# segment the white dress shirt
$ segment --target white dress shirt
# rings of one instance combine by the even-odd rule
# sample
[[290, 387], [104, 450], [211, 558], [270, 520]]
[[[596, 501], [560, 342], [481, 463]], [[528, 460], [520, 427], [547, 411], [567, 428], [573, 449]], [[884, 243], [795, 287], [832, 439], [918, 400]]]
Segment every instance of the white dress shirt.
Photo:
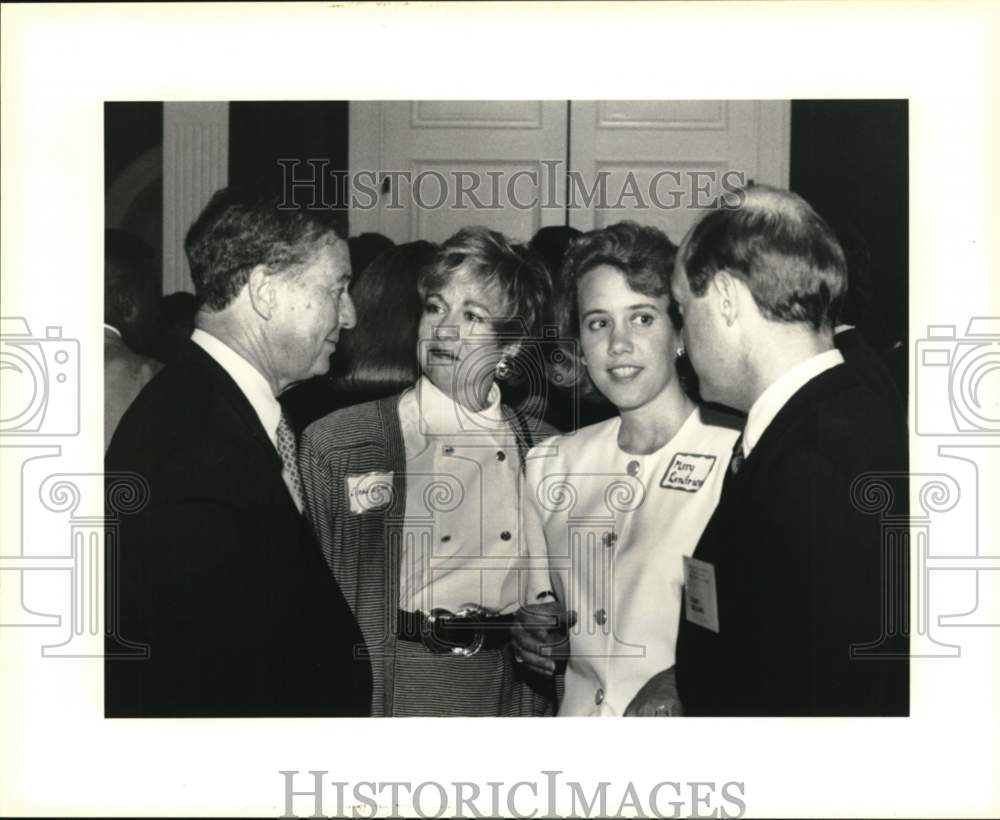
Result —
[[520, 546], [518, 498], [521, 477], [516, 439], [501, 410], [499, 389], [494, 383], [488, 399], [490, 405], [478, 414], [460, 406], [424, 377], [400, 398], [399, 413], [406, 455], [406, 499], [404, 533], [401, 554], [399, 607], [404, 610], [429, 612], [434, 608], [443, 608], [453, 612], [470, 603], [510, 613], [520, 602], [516, 569]]
[[274, 395], [267, 380], [253, 365], [234, 350], [216, 337], [201, 329], [195, 329], [191, 338], [198, 345], [219, 364], [236, 383], [251, 405], [272, 442], [276, 444], [276, 433], [281, 414], [281, 407]]
[[766, 429], [783, 407], [807, 382], [844, 361], [842, 354], [835, 348], [807, 359], [786, 372], [768, 387], [758, 398], [750, 409], [744, 431], [742, 444], [744, 455], [748, 456]]
[[[683, 582], [683, 557], [691, 555], [718, 501], [739, 426], [735, 418], [702, 407], [692, 412], [671, 440], [650, 455], [629, 454], [618, 447], [620, 417], [583, 428], [574, 434], [552, 438], [530, 451], [526, 466], [524, 533], [532, 557], [547, 554], [552, 586], [568, 610], [576, 610], [579, 622], [570, 631], [570, 652], [559, 716], [620, 716], [648, 678], [673, 665]], [[527, 604], [537, 590], [529, 587]]]

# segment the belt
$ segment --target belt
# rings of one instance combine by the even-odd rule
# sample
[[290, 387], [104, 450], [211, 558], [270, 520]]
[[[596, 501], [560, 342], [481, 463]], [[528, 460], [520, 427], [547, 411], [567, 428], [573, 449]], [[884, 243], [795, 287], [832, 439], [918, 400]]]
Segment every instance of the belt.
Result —
[[514, 622], [514, 616], [494, 614], [488, 610], [475, 605], [467, 605], [455, 613], [442, 609], [433, 609], [430, 614], [398, 610], [397, 627], [397, 639], [421, 643], [432, 653], [468, 657], [476, 654], [483, 649], [502, 649], [510, 639], [510, 628]]

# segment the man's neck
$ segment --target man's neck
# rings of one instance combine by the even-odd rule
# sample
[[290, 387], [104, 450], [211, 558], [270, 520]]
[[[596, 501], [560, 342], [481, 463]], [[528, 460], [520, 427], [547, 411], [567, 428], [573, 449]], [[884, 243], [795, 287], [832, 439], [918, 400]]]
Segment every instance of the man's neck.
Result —
[[820, 332], [802, 329], [798, 326], [774, 327], [764, 338], [759, 339], [750, 353], [748, 392], [743, 411], [747, 413], [760, 396], [783, 375], [800, 364], [834, 347], [832, 332], [828, 329]]
[[210, 334], [225, 344], [247, 361], [266, 379], [274, 395], [278, 396], [287, 385], [279, 384], [272, 374], [275, 368], [269, 367], [270, 358], [266, 352], [266, 347], [255, 334], [247, 330], [245, 324], [228, 310], [211, 313], [201, 311], [196, 315], [195, 322], [196, 327]]

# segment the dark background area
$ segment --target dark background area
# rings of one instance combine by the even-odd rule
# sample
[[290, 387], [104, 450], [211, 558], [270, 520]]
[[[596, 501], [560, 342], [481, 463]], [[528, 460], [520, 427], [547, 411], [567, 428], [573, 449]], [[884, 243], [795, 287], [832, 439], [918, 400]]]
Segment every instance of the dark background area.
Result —
[[126, 167], [142, 154], [151, 148], [162, 147], [163, 137], [163, 104], [159, 102], [138, 102], [118, 103], [110, 102], [105, 104], [105, 130], [104, 135], [105, 157], [105, 183], [106, 189]]
[[158, 266], [162, 258], [163, 192], [162, 157], [163, 137], [163, 104], [159, 102], [107, 102], [104, 107], [105, 119], [104, 138], [105, 226], [122, 228], [142, 238], [153, 250], [153, 258]]
[[[230, 133], [229, 180], [235, 183], [256, 181], [273, 176], [274, 185], [281, 187], [283, 170], [276, 162], [282, 158], [305, 160], [311, 158], [330, 159], [329, 170], [348, 170], [348, 128], [349, 104], [345, 101], [327, 102], [234, 102], [230, 104]], [[301, 174], [308, 175], [312, 170], [303, 167]]]
[[837, 228], [847, 223], [862, 235], [870, 248], [871, 306], [857, 324], [873, 347], [880, 350], [907, 337], [908, 275], [908, 105], [906, 100], [804, 100], [791, 103], [790, 188], [804, 197], [823, 216]]

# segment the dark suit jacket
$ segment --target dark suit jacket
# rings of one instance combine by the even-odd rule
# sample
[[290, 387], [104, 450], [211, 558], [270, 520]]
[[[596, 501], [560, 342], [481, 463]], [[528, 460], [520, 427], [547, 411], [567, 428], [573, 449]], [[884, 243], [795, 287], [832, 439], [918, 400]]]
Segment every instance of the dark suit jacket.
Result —
[[[908, 643], [898, 620], [903, 609], [908, 578], [905, 558], [897, 551], [888, 553], [898, 564], [884, 560], [880, 516], [863, 510], [851, 491], [853, 481], [868, 471], [905, 471], [906, 429], [900, 410], [879, 391], [864, 369], [845, 363], [819, 375], [800, 389], [774, 418], [741, 468], [724, 486], [722, 498], [693, 555], [715, 569], [720, 632], [689, 622], [682, 605], [676, 664], [679, 692], [687, 715], [908, 715]], [[906, 513], [905, 477], [886, 480], [896, 491], [895, 513]], [[871, 644], [854, 658], [851, 650]]]
[[[280, 458], [249, 402], [223, 368], [193, 342], [188, 342], [174, 361], [151, 382], [122, 418], [107, 455], [107, 472], [134, 471], [148, 482], [151, 498], [144, 509], [121, 520], [117, 592], [108, 584], [108, 624], [114, 624], [115, 597], [118, 604], [117, 632], [124, 641], [149, 644], [149, 660], [107, 658], [105, 666], [105, 711], [107, 716], [311, 716], [368, 715], [371, 679], [369, 661], [355, 659], [353, 649], [364, 640], [304, 517], [298, 512], [282, 479]], [[121, 642], [110, 637], [106, 643], [109, 657]], [[109, 550], [109, 579], [114, 571], [114, 552]]]
[[855, 366], [864, 376], [875, 390], [895, 402], [905, 415], [905, 400], [897, 382], [890, 372], [885, 361], [868, 343], [857, 328], [849, 327], [835, 334], [834, 343], [848, 364]]

